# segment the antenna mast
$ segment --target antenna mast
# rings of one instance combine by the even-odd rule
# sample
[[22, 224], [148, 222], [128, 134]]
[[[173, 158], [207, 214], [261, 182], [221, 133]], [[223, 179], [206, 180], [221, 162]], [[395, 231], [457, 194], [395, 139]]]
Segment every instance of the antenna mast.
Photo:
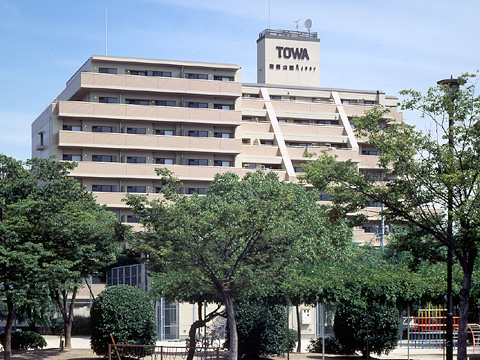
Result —
[[105, 56], [107, 56], [107, 0], [105, 0]]

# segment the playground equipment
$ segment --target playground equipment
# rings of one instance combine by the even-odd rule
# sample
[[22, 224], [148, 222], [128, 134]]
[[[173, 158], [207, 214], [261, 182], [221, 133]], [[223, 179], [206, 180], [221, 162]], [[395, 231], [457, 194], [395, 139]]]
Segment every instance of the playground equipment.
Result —
[[[445, 346], [446, 324], [446, 309], [430, 306], [426, 309], [419, 309], [417, 315], [419, 316], [407, 317], [403, 318], [403, 330], [401, 336], [401, 341], [405, 335], [410, 346], [417, 348], [441, 348]], [[473, 348], [473, 352], [480, 351], [480, 324], [468, 324], [468, 331], [471, 335]], [[459, 317], [453, 317], [453, 346], [457, 347], [457, 342], [459, 323]]]

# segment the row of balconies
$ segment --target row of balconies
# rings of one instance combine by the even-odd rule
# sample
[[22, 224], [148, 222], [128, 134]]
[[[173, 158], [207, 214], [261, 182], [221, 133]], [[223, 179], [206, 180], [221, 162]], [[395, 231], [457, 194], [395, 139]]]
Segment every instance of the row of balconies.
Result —
[[196, 80], [181, 78], [158, 77], [127, 75], [117, 75], [88, 72], [81, 72], [77, 77], [70, 82], [61, 99], [69, 99], [72, 97], [80, 97], [85, 93], [91, 90], [98, 89], [126, 91], [148, 93], [160, 93], [186, 95], [187, 94], [217, 96], [237, 98], [241, 96], [242, 90], [242, 86], [240, 82], [222, 81]]
[[55, 107], [55, 114], [59, 117], [65, 117], [83, 119], [87, 118], [102, 119], [110, 119], [136, 121], [152, 121], [161, 122], [161, 121], [181, 123], [197, 123], [219, 125], [241, 125], [241, 112], [232, 110], [203, 109], [161, 106], [144, 106], [121, 104], [110, 104], [89, 102], [71, 101], [60, 101]]

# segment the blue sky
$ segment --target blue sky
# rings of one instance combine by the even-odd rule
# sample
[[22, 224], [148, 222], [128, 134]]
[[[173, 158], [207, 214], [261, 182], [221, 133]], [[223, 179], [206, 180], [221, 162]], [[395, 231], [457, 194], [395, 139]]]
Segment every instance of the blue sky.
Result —
[[[243, 82], [256, 82], [256, 41], [259, 32], [268, 27], [275, 29], [295, 29], [294, 21], [300, 19], [300, 25], [309, 17], [313, 22], [312, 31], [318, 32], [321, 42], [321, 86], [369, 90], [384, 90], [387, 94], [398, 96], [398, 91], [409, 88], [424, 91], [441, 79], [480, 69], [480, 1], [408, 0], [399, 1], [377, 0], [339, 0], [335, 1], [283, 0], [108, 0], [108, 55], [229, 63], [241, 65]], [[30, 131], [32, 122], [62, 90], [70, 76], [93, 54], [105, 55], [105, 0], [0, 0], [0, 152], [24, 160], [30, 157]], [[423, 129], [427, 126], [416, 114], [404, 113], [405, 121]]]

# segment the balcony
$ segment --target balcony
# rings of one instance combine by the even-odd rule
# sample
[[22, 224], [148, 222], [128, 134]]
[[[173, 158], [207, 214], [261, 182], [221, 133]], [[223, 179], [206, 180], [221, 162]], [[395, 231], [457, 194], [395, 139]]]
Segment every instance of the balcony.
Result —
[[[242, 177], [251, 170], [240, 168], [213, 166], [166, 165], [146, 164], [111, 163], [99, 162], [88, 162], [79, 162], [77, 167], [72, 171], [71, 175], [77, 178], [118, 179], [142, 179], [157, 180], [158, 176], [155, 172], [155, 168], [166, 168], [170, 170], [182, 181], [212, 181], [217, 173], [233, 172]], [[278, 175], [280, 180], [287, 181], [287, 175], [285, 171], [275, 171]]]
[[241, 139], [229, 139], [205, 137], [172, 136], [150, 135], [141, 135], [118, 133], [105, 133], [70, 131], [65, 131], [61, 130], [59, 133], [59, 146], [64, 147], [87, 148], [95, 148], [133, 150], [168, 151], [180, 151], [231, 154], [239, 154], [241, 151]]
[[242, 93], [242, 84], [239, 82], [230, 82], [207, 80], [193, 80], [181, 78], [163, 77], [152, 77], [129, 75], [116, 75], [88, 72], [83, 72], [75, 80], [71, 82], [65, 92], [70, 95], [61, 98], [64, 99], [72, 96], [79, 98], [90, 90], [105, 89], [112, 90], [162, 94], [163, 93], [183, 95], [201, 95], [231, 97], [240, 97]]
[[60, 101], [56, 109], [56, 115], [60, 117], [100, 119], [165, 122], [223, 125], [241, 125], [241, 111], [211, 109], [206, 109], [175, 107], [155, 106], [147, 106], [120, 104], [113, 104], [73, 101]]

